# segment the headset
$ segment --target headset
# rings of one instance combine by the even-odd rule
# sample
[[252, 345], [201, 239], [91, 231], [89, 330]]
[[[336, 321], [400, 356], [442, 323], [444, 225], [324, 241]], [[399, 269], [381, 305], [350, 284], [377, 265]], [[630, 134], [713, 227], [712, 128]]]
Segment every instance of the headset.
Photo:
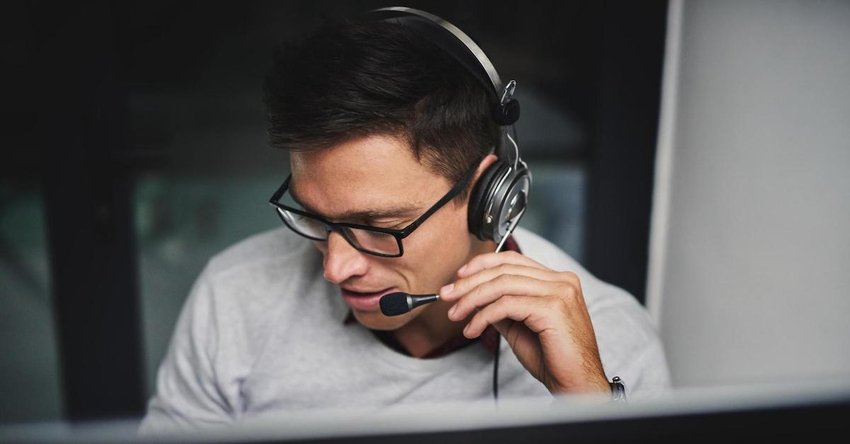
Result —
[[516, 87], [515, 79], [503, 84], [494, 66], [478, 45], [460, 29], [442, 18], [420, 10], [404, 7], [387, 7], [369, 11], [367, 16], [373, 20], [397, 23], [411, 28], [427, 38], [464, 66], [492, 95], [492, 118], [501, 128], [499, 140], [494, 150], [497, 160], [484, 171], [471, 192], [468, 210], [468, 230], [480, 240], [491, 240], [497, 243], [496, 251], [500, 251], [504, 243], [525, 213], [531, 182], [531, 174], [525, 162], [521, 161], [514, 124], [520, 116], [519, 102], [513, 97]]

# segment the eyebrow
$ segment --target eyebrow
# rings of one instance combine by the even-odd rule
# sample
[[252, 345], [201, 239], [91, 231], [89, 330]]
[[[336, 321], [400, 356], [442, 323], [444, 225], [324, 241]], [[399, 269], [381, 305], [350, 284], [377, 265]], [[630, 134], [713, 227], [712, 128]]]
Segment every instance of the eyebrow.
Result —
[[418, 207], [410, 205], [408, 206], [401, 206], [384, 209], [351, 210], [334, 215], [330, 217], [319, 212], [302, 201], [294, 191], [293, 183], [290, 181], [289, 192], [294, 201], [300, 205], [310, 213], [332, 221], [361, 220], [370, 220], [384, 218], [407, 218], [415, 216], [421, 211]]

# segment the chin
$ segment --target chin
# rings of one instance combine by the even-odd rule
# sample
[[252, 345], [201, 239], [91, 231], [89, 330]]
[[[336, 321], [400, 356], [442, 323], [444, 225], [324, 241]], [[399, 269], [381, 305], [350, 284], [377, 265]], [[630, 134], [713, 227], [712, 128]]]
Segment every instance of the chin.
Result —
[[364, 312], [356, 310], [352, 310], [355, 319], [362, 325], [372, 330], [378, 330], [389, 331], [396, 330], [402, 327], [412, 320], [416, 316], [417, 310], [402, 315], [390, 317], [384, 315], [379, 311]]

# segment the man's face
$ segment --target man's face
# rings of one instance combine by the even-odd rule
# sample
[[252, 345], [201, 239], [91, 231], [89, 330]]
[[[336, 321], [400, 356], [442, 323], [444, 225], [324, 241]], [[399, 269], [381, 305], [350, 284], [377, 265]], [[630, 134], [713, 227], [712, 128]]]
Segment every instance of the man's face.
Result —
[[[329, 149], [312, 152], [291, 154], [292, 176], [290, 193], [307, 209], [332, 221], [365, 224], [379, 227], [399, 229], [408, 225], [439, 200], [454, 184], [416, 160], [405, 141], [389, 136], [369, 136], [339, 144]], [[467, 227], [467, 205], [449, 202], [430, 217], [416, 230], [403, 240], [404, 256], [389, 259], [356, 251], [339, 233], [332, 233], [327, 242], [314, 242], [323, 255], [324, 278], [341, 287], [342, 296], [359, 322], [370, 329], [391, 330], [399, 328], [425, 313], [447, 309], [439, 303], [423, 306], [401, 316], [385, 317], [379, 309], [379, 296], [396, 291], [418, 294], [435, 293], [444, 285], [454, 280], [457, 269], [482, 248], [482, 244], [469, 233]]]

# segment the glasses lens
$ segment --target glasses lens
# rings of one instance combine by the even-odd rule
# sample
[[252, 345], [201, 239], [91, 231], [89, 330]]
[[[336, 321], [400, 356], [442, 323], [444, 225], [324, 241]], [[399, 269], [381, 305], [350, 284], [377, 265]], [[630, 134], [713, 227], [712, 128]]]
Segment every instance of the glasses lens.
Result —
[[278, 213], [285, 224], [294, 231], [306, 237], [316, 240], [326, 240], [328, 236], [329, 228], [323, 223], [315, 219], [285, 210], [280, 208], [276, 208]]
[[[399, 243], [393, 235], [377, 231], [346, 227], [341, 227], [340, 231], [343, 236], [351, 245], [360, 250], [381, 255], [393, 256], [401, 254]], [[313, 218], [279, 208], [276, 209], [280, 217], [287, 226], [297, 233], [310, 239], [322, 241], [327, 240], [331, 230], [329, 226], [322, 222]]]
[[363, 229], [350, 228], [346, 227], [343, 233], [347, 240], [358, 249], [383, 255], [397, 255], [401, 252], [398, 240], [391, 234]]
[[[353, 246], [361, 251], [384, 256], [398, 256], [401, 252], [399, 242], [393, 235], [377, 231], [366, 229], [337, 226], [336, 230]], [[282, 220], [290, 229], [303, 236], [314, 240], [323, 241], [327, 240], [332, 227], [321, 220], [282, 208], [276, 207], [277, 212]], [[286, 192], [280, 197], [279, 203], [288, 207], [300, 210], [306, 213], [302, 206], [291, 197], [290, 193]]]

